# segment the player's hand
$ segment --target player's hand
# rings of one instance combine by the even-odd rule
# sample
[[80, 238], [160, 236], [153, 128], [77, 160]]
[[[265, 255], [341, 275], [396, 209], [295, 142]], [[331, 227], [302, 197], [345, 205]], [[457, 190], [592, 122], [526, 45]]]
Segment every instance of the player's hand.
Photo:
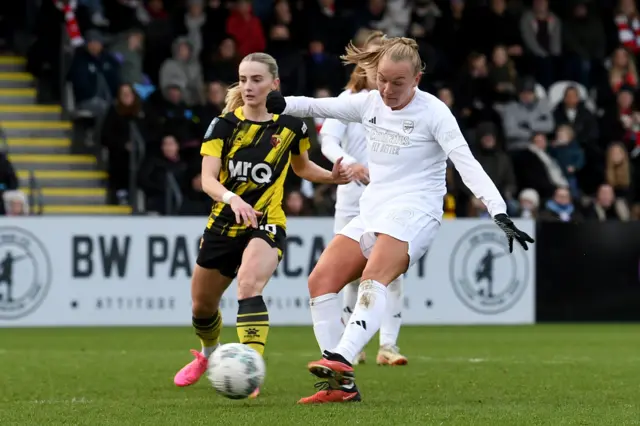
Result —
[[342, 165], [343, 158], [341, 156], [333, 165], [332, 173], [333, 183], [340, 185], [350, 183], [353, 179], [353, 173], [350, 167]]
[[368, 185], [370, 181], [369, 174], [369, 169], [361, 164], [355, 163], [347, 167], [351, 169], [353, 176], [353, 180], [361, 183], [365, 185]]
[[279, 114], [283, 113], [286, 107], [286, 100], [279, 91], [272, 91], [267, 95], [266, 102], [266, 108], [269, 113], [275, 114]]
[[229, 203], [235, 215], [237, 224], [243, 224], [246, 226], [250, 226], [254, 228], [258, 228], [258, 222], [257, 218], [262, 215], [262, 212], [257, 211], [250, 205], [244, 201], [241, 197], [236, 195], [237, 196], [232, 197]]
[[534, 239], [524, 232], [518, 229], [509, 217], [505, 214], [499, 214], [494, 217], [495, 223], [501, 228], [506, 235], [508, 240], [509, 248], [509, 252], [512, 253], [513, 251], [513, 244], [514, 238], [525, 250], [529, 250], [528, 249], [527, 243], [535, 243]]

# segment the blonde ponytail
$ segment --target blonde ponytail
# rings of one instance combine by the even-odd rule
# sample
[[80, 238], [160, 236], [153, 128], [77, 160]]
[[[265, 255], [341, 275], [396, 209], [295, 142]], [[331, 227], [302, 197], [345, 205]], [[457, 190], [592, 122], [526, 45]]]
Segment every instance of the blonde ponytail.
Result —
[[225, 107], [222, 112], [224, 114], [234, 111], [238, 108], [244, 105], [241, 92], [238, 83], [235, 83], [228, 87], [227, 93], [225, 97]]
[[414, 67], [415, 74], [420, 73], [424, 68], [419, 54], [418, 45], [416, 41], [412, 39], [403, 37], [396, 37], [392, 38], [383, 38], [381, 43], [376, 49], [366, 50], [356, 47], [352, 42], [347, 46], [345, 55], [342, 55], [341, 58], [345, 64], [355, 64], [362, 68], [361, 74], [369, 69], [377, 69], [379, 63], [383, 56], [387, 56], [394, 62], [405, 60], [410, 61]]
[[[352, 93], [358, 93], [368, 87], [368, 80], [366, 70], [361, 66], [357, 64], [351, 74], [350, 79], [346, 86]], [[385, 37], [384, 33], [380, 31], [370, 31], [367, 36], [362, 45], [363, 50], [367, 51], [381, 45]], [[353, 45], [352, 41], [351, 45]]]

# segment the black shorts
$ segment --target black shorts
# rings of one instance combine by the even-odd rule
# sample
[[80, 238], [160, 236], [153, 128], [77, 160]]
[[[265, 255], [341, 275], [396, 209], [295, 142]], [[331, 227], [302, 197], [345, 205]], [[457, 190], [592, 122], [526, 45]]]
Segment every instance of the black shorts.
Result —
[[286, 237], [286, 232], [283, 228], [276, 226], [276, 232], [272, 233], [262, 229], [255, 229], [243, 235], [235, 237], [216, 235], [208, 230], [205, 230], [202, 238], [196, 263], [203, 268], [217, 270], [223, 275], [230, 278], [235, 278], [242, 261], [242, 256], [245, 249], [250, 241], [255, 238], [261, 239], [267, 242], [270, 246], [278, 249], [278, 257], [281, 261], [284, 252]]

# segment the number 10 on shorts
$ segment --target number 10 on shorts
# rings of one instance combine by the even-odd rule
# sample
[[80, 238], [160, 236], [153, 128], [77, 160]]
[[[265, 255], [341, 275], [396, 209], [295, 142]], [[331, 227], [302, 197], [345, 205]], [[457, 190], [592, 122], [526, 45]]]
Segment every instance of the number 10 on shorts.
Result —
[[259, 229], [275, 235], [277, 230], [277, 229], [276, 225], [271, 224], [267, 224], [265, 225], [261, 225], [260, 224]]

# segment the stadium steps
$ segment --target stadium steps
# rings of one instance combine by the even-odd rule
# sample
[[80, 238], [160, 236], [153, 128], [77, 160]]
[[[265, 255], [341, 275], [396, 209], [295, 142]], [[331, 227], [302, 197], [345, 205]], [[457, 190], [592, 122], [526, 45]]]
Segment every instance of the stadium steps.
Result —
[[116, 215], [131, 214], [130, 206], [106, 206], [106, 172], [99, 170], [96, 158], [91, 155], [73, 154], [71, 150], [72, 123], [61, 120], [62, 108], [57, 105], [37, 105], [33, 76], [24, 71], [26, 63], [24, 58], [8, 56], [0, 56], [0, 123], [4, 132], [8, 157], [16, 170], [21, 188], [27, 195], [31, 195], [30, 182], [31, 176], [35, 177], [41, 189], [37, 198], [44, 203], [43, 213], [49, 215]]

